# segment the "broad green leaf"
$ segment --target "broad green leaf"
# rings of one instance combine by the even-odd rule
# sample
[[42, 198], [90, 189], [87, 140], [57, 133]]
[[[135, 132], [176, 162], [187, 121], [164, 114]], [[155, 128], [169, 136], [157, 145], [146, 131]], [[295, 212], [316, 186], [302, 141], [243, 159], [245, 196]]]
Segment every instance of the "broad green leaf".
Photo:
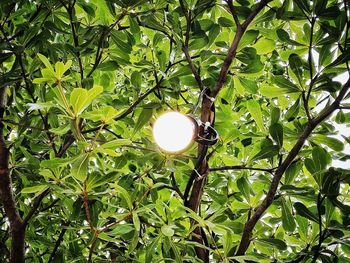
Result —
[[89, 154], [84, 154], [75, 159], [75, 160], [72, 165], [71, 172], [72, 176], [78, 180], [82, 182], [86, 179], [88, 174], [88, 170]]
[[102, 94], [103, 88], [100, 86], [94, 86], [92, 89], [88, 90], [81, 88], [74, 88], [70, 96], [70, 104], [72, 107], [74, 112], [77, 116], [81, 114], [92, 102], [101, 92]]
[[272, 77], [272, 80], [276, 85], [284, 90], [288, 91], [288, 93], [299, 92], [300, 92], [299, 88], [289, 80], [282, 76], [277, 75]]
[[274, 41], [270, 39], [264, 38], [260, 38], [252, 47], [256, 49], [258, 55], [259, 54], [267, 54], [272, 52], [275, 48], [275, 41]]
[[326, 167], [328, 163], [328, 159], [326, 151], [323, 148], [319, 147], [315, 146], [317, 147], [313, 147], [312, 154], [312, 155], [316, 170], [319, 171], [321, 171], [326, 168]]
[[131, 75], [131, 81], [132, 85], [136, 87], [136, 88], [140, 88], [142, 83], [142, 76], [140, 72], [136, 71], [134, 71]]
[[262, 95], [270, 98], [274, 98], [286, 94], [284, 93], [289, 93], [289, 90], [285, 88], [281, 88], [275, 85], [271, 84], [262, 84], [259, 90]]
[[134, 226], [137, 232], [138, 231], [139, 233], [140, 229], [140, 220], [138, 215], [137, 212], [133, 211], [135, 212], [132, 213]]
[[265, 130], [264, 123], [261, 110], [259, 103], [255, 100], [249, 100], [246, 102], [246, 106], [249, 112], [252, 116], [253, 118], [260, 130], [264, 132]]
[[279, 147], [282, 147], [283, 145], [283, 127], [282, 125], [278, 123], [275, 123], [270, 126], [269, 131], [272, 137], [276, 142]]
[[102, 71], [113, 71], [117, 70], [120, 66], [119, 65], [116, 61], [107, 61], [105, 62], [104, 62], [100, 64], [99, 63], [98, 69]]
[[126, 145], [130, 145], [132, 142], [128, 139], [115, 139], [117, 140], [110, 141], [105, 143], [100, 146], [101, 148], [108, 149], [112, 149], [114, 150], [122, 146]]
[[145, 124], [149, 122], [153, 114], [153, 109], [151, 108], [144, 108], [140, 114], [135, 126], [133, 133], [134, 136]]
[[30, 193], [34, 193], [39, 194], [43, 192], [44, 191], [49, 188], [48, 186], [44, 185], [36, 185], [34, 186], [26, 187], [21, 190], [21, 193], [27, 194]]
[[261, 151], [256, 154], [252, 159], [254, 161], [262, 159], [271, 158], [277, 155], [278, 155], [280, 147], [276, 145], [271, 145], [266, 147], [262, 149], [261, 150]]
[[282, 240], [274, 238], [260, 238], [262, 239], [257, 239], [255, 242], [261, 243], [262, 245], [266, 246], [266, 245], [275, 247], [280, 250], [286, 250], [287, 248], [287, 247], [286, 243]]
[[132, 200], [130, 195], [129, 195], [128, 191], [127, 191], [122, 187], [116, 183], [115, 183], [112, 185], [114, 189], [122, 195], [127, 204], [129, 209], [132, 210], [133, 208]]
[[307, 0], [294, 0], [294, 1], [300, 9], [301, 9], [307, 13], [311, 12], [310, 11], [310, 2]]
[[287, 231], [292, 232], [295, 230], [296, 226], [293, 215], [292, 216], [291, 210], [284, 198], [281, 199], [282, 213], [282, 222], [283, 228]]
[[300, 58], [297, 54], [291, 54], [289, 57], [289, 65], [291, 69], [296, 76], [300, 84], [302, 85], [303, 81], [303, 73], [302, 66], [303, 68], [303, 63]]
[[287, 120], [289, 122], [295, 119], [298, 115], [300, 107], [300, 98], [298, 98], [293, 105], [289, 108], [285, 114], [285, 117]]
[[294, 202], [294, 207], [296, 210], [298, 215], [302, 216], [317, 223], [318, 221], [318, 220], [317, 216], [310, 211], [303, 203], [297, 202], [295, 204]]
[[163, 225], [161, 228], [161, 230], [162, 234], [168, 237], [169, 237], [173, 236], [175, 232], [174, 231], [172, 226], [167, 225]]
[[330, 64], [325, 68], [332, 68], [345, 63], [350, 60], [350, 51], [348, 50], [347, 50], [338, 57]]
[[223, 27], [232, 27], [234, 26], [234, 22], [232, 20], [225, 17], [220, 17], [218, 20], [219, 25], [221, 25]]
[[290, 185], [293, 184], [294, 180], [300, 171], [302, 167], [303, 166], [301, 162], [294, 162], [288, 167], [285, 173], [285, 183], [286, 185]]
[[50, 71], [54, 76], [54, 72], [55, 72], [53, 67], [47, 58], [48, 57], [46, 57], [43, 55], [39, 53], [37, 53], [37, 54], [39, 58], [43, 63], [46, 67], [46, 69], [47, 67]]
[[335, 151], [342, 151], [344, 148], [344, 143], [337, 139], [332, 137], [321, 134], [316, 134], [318, 135], [313, 136], [310, 140], [316, 143], [325, 145]]
[[251, 189], [248, 181], [247, 178], [243, 177], [242, 177], [237, 180], [237, 186], [240, 191], [249, 203], [250, 197], [250, 191]]

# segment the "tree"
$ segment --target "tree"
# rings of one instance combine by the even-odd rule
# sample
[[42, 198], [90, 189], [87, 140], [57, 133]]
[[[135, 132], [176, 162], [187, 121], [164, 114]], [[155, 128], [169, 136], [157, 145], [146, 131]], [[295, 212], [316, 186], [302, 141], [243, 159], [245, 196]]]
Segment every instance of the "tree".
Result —
[[[349, 230], [350, 218], [349, 170], [334, 167], [334, 161], [350, 159], [343, 146], [350, 143], [349, 132], [337, 137], [339, 127], [345, 127], [350, 121], [349, 86], [349, 6], [346, 0], [225, 1], [205, 0], [89, 0], [15, 1], [9, 0], [0, 2], [0, 70], [1, 74], [0, 99], [0, 256], [7, 262], [159, 262], [346, 262], [350, 254]], [[185, 153], [173, 155], [160, 151], [152, 140], [152, 123], [164, 111], [174, 110], [189, 113], [201, 96], [201, 105], [197, 113], [203, 122], [210, 122], [220, 133], [220, 141], [210, 148], [197, 143]]]

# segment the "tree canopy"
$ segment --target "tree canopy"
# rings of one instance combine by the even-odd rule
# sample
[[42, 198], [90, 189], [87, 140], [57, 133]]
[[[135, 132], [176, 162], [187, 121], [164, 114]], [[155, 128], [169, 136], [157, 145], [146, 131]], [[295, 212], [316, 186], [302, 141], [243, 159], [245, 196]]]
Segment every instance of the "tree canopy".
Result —
[[[334, 161], [346, 161], [350, 157], [343, 148], [350, 143], [350, 106], [348, 102], [350, 85], [349, 2], [345, 0], [122, 0], [9, 0], [0, 2], [0, 256], [4, 262], [284, 262], [350, 262], [350, 172], [344, 167], [334, 167]], [[219, 141], [213, 146], [195, 144], [183, 154], [169, 154], [159, 150], [152, 137], [152, 123], [163, 113], [168, 111], [191, 112], [199, 102], [195, 113], [203, 123], [209, 122], [220, 133]], [[348, 130], [339, 136], [338, 125]], [[206, 129], [199, 129], [200, 136], [206, 136]]]

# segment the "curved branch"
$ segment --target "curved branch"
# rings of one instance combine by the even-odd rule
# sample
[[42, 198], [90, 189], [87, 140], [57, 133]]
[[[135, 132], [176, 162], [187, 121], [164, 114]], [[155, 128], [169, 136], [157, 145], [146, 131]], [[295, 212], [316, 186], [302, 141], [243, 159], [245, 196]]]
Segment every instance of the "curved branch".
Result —
[[333, 103], [322, 112], [321, 112], [319, 116], [309, 122], [305, 129], [292, 149], [289, 153], [286, 158], [278, 168], [275, 173], [271, 184], [268, 192], [266, 196], [262, 202], [255, 211], [253, 215], [247, 222], [245, 225], [242, 236], [238, 251], [237, 251], [236, 255], [244, 255], [251, 241], [250, 238], [253, 230], [256, 224], [259, 220], [263, 214], [272, 203], [280, 182], [282, 176], [298, 154], [305, 142], [311, 134], [314, 129], [323, 121], [330, 116], [333, 112], [339, 108], [340, 103], [345, 96], [348, 91], [350, 87], [350, 78], [344, 85]]

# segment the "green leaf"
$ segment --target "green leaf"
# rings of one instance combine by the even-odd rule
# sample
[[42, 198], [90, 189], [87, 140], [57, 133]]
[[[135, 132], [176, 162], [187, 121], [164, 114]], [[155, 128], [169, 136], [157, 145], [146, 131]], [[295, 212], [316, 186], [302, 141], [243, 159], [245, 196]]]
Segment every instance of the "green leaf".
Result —
[[285, 242], [279, 239], [273, 238], [259, 238], [261, 239], [257, 239], [255, 242], [261, 243], [264, 246], [271, 246], [275, 247], [280, 250], [286, 250], [287, 248], [287, 246]]
[[158, 244], [161, 240], [161, 235], [158, 236], [158, 237], [153, 240], [151, 244], [147, 247], [146, 253], [145, 262], [152, 262], [152, 259], [156, 252], [158, 245]]
[[271, 158], [277, 155], [278, 155], [280, 147], [276, 145], [270, 145], [265, 147], [252, 158], [252, 162], [254, 159], [255, 161], [258, 160], [262, 159]]
[[172, 227], [172, 226], [167, 225], [163, 225], [161, 228], [161, 230], [162, 234], [168, 237], [172, 237], [175, 233]]
[[115, 61], [107, 61], [105, 62], [104, 62], [100, 64], [99, 63], [98, 69], [102, 71], [114, 71], [118, 69], [119, 68], [119, 64]]
[[346, 50], [330, 64], [327, 66], [326, 67], [327, 69], [332, 68], [345, 63], [350, 60], [350, 50], [346, 49], [348, 50]]
[[88, 168], [89, 154], [84, 154], [75, 159], [75, 160], [72, 165], [71, 172], [72, 176], [78, 180], [82, 182], [87, 178], [88, 172]]
[[129, 18], [130, 29], [131, 33], [136, 34], [140, 32], [140, 28], [135, 17], [133, 17], [130, 15], [128, 16]]
[[115, 183], [112, 185], [115, 190], [121, 194], [126, 202], [129, 209], [132, 210], [133, 208], [132, 200], [128, 192], [129, 191], [127, 191], [117, 183]]
[[109, 230], [108, 234], [115, 237], [116, 236], [120, 236], [128, 233], [134, 230], [134, 227], [128, 224], [119, 224], [110, 231]]
[[272, 137], [276, 142], [279, 147], [282, 147], [283, 145], [283, 127], [282, 125], [278, 123], [275, 123], [270, 126], [269, 131]]
[[238, 48], [237, 50], [241, 50], [242, 48], [247, 47], [247, 46], [255, 41], [259, 34], [259, 31], [257, 30], [249, 30], [245, 32], [239, 43]]
[[278, 122], [280, 118], [280, 109], [276, 107], [273, 107], [271, 111], [271, 125], [272, 125]]
[[298, 215], [299, 215], [315, 222], [318, 223], [318, 219], [316, 215], [311, 212], [305, 205], [299, 202], [295, 202], [297, 203], [294, 203], [294, 207], [296, 210]]
[[260, 107], [259, 103], [255, 100], [249, 100], [246, 102], [246, 106], [249, 112], [252, 116], [253, 118], [260, 130], [264, 132], [265, 131], [264, 122], [262, 116], [261, 108]]
[[264, 66], [261, 62], [260, 59], [254, 59], [256, 60], [252, 60], [247, 66], [243, 67], [240, 71], [240, 73], [245, 74], [251, 74], [259, 72], [264, 68]]
[[296, 226], [293, 215], [292, 216], [291, 210], [286, 201], [283, 197], [281, 200], [282, 212], [282, 222], [283, 228], [287, 231], [292, 232], [295, 230]]
[[270, 39], [264, 38], [260, 38], [252, 47], [256, 49], [258, 55], [259, 53], [259, 55], [271, 53], [275, 48], [275, 41], [274, 41]]
[[136, 71], [134, 71], [131, 75], [131, 84], [137, 88], [140, 88], [142, 83], [142, 76], [140, 72]]
[[280, 75], [277, 75], [272, 77], [272, 81], [279, 87], [282, 88], [288, 92], [285, 93], [289, 93], [300, 92], [300, 89], [294, 84], [291, 81]]
[[34, 193], [39, 194], [43, 192], [50, 187], [46, 186], [47, 185], [36, 185], [34, 186], [26, 187], [21, 190], [21, 193], [26, 194], [30, 193]]
[[257, 93], [258, 87], [256, 83], [256, 82], [253, 81], [245, 78], [239, 77], [239, 80], [243, 87], [250, 93], [255, 94]]
[[149, 122], [153, 114], [153, 109], [151, 108], [144, 108], [140, 114], [135, 126], [133, 133], [134, 136], [145, 124]]
[[138, 215], [137, 212], [133, 211], [132, 213], [134, 226], [137, 232], [141, 231], [140, 230], [140, 226], [141, 228], [140, 224], [140, 220]]
[[309, 139], [316, 143], [325, 145], [335, 151], [343, 151], [344, 147], [344, 143], [339, 140], [335, 138], [331, 137], [322, 134], [318, 134]]
[[77, 116], [81, 114], [92, 102], [101, 92], [102, 94], [103, 88], [100, 86], [94, 86], [92, 89], [88, 90], [81, 88], [74, 88], [70, 96], [70, 104], [72, 107], [74, 112]]
[[100, 146], [101, 148], [108, 149], [112, 149], [114, 150], [122, 146], [129, 145], [133, 142], [132, 141], [128, 139], [115, 139], [117, 140], [113, 140], [105, 143]]
[[294, 1], [300, 9], [301, 9], [307, 13], [311, 12], [310, 11], [310, 2], [307, 0], [294, 0]]
[[48, 57], [46, 57], [43, 55], [39, 53], [37, 53], [37, 54], [39, 58], [43, 63], [46, 67], [46, 69], [47, 67], [50, 71], [54, 76], [54, 72], [55, 72], [53, 67], [47, 58]]
[[161, 50], [159, 50], [156, 52], [156, 56], [159, 64], [160, 69], [164, 72], [166, 68], [167, 57], [165, 51]]
[[328, 0], [315, 0], [314, 5], [314, 10], [316, 14], [316, 15], [320, 15], [322, 11], [326, 9], [327, 3]]
[[235, 25], [233, 21], [232, 20], [225, 17], [220, 17], [218, 20], [219, 25], [221, 25], [223, 27], [233, 27]]
[[326, 167], [328, 163], [328, 159], [326, 151], [322, 148], [317, 146], [315, 147], [313, 147], [312, 153], [313, 161], [315, 165], [316, 171], [321, 171], [326, 168]]
[[285, 173], [285, 184], [287, 185], [291, 185], [294, 181], [294, 180], [300, 171], [302, 167], [303, 166], [301, 162], [294, 162], [288, 167]]
[[289, 122], [295, 119], [298, 115], [300, 107], [300, 98], [298, 98], [294, 104], [289, 108], [285, 114], [285, 117], [287, 120]]
[[247, 178], [243, 177], [242, 177], [237, 180], [237, 186], [240, 191], [249, 203], [250, 197], [250, 191], [251, 189], [248, 181]]
[[208, 36], [208, 44], [211, 45], [213, 44], [215, 40], [219, 35], [221, 30], [219, 25], [215, 24], [214, 24], [210, 30]]
[[303, 81], [303, 69], [302, 71], [303, 64], [300, 58], [297, 54], [291, 54], [289, 57], [289, 65], [291, 69], [296, 76], [300, 84], [302, 85]]
[[281, 41], [291, 45], [299, 46], [303, 44], [301, 44], [291, 39], [290, 38], [288, 33], [284, 30], [280, 28], [276, 30], [277, 35], [278, 37]]

